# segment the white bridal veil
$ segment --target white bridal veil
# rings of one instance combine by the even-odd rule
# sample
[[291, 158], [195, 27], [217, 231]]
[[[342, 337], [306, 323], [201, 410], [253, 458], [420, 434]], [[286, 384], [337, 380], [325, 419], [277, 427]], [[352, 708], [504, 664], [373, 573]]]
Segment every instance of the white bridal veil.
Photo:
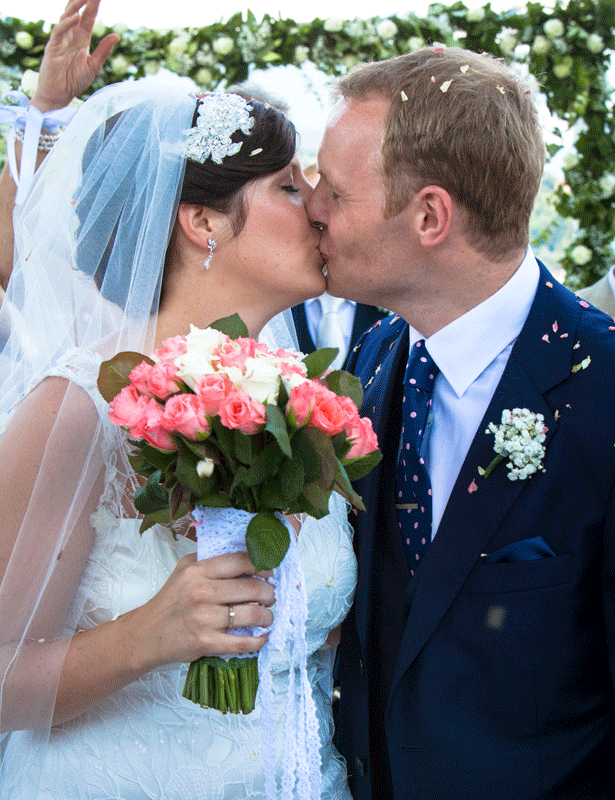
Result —
[[[9, 770], [38, 770], [44, 782], [44, 755], [62, 662], [83, 609], [84, 585], [96, 579], [97, 565], [89, 558], [93, 535], [90, 519], [92, 512], [124, 516], [135, 486], [120, 431], [106, 422], [106, 407], [94, 385], [100, 361], [123, 349], [151, 353], [166, 249], [175, 217], [185, 164], [180, 148], [191, 125], [197, 101], [186, 89], [139, 81], [110, 86], [97, 93], [83, 105], [42, 166], [15, 220], [16, 248], [14, 270], [0, 315], [0, 330], [11, 330], [0, 356], [0, 429], [10, 451], [27, 446], [40, 466], [27, 500], [14, 499], [25, 508], [0, 591], [0, 725], [3, 733], [29, 737], [30, 754], [39, 746], [40, 757], [21, 765], [8, 746], [0, 775], [0, 797]], [[62, 402], [46, 442], [36, 436], [39, 421], [46, 417], [39, 399], [41, 380], [55, 375], [71, 380], [51, 382]], [[282, 321], [276, 328], [278, 345], [291, 347], [293, 339]]]

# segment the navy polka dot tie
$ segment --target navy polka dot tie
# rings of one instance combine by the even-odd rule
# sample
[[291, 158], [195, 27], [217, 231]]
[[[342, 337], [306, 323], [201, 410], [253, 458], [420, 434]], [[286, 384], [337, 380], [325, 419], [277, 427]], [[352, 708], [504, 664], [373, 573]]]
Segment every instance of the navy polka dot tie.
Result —
[[[404, 378], [403, 393], [401, 442], [396, 481], [396, 501], [398, 521], [406, 555], [412, 574], [431, 541], [432, 510], [430, 481], [421, 448], [431, 406], [434, 383], [439, 371], [421, 339], [415, 343], [410, 353]], [[415, 468], [417, 458], [408, 458], [408, 453], [413, 448], [419, 456], [419, 465]]]

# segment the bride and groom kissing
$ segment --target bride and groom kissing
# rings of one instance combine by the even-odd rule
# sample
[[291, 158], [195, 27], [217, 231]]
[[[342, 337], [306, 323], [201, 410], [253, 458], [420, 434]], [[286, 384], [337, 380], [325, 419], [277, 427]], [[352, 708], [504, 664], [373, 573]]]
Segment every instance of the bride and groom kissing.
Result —
[[[365, 387], [363, 413], [371, 417], [383, 454], [382, 463], [356, 486], [368, 510], [352, 516], [359, 575], [354, 603], [343, 625], [336, 663], [342, 691], [335, 739], [345, 759], [354, 799], [612, 798], [615, 790], [607, 765], [614, 738], [615, 564], [613, 489], [615, 482], [615, 422], [610, 399], [615, 383], [615, 337], [612, 321], [563, 288], [529, 250], [529, 218], [544, 164], [544, 146], [533, 98], [509, 69], [487, 56], [435, 46], [354, 70], [339, 82], [340, 97], [330, 115], [318, 157], [320, 181], [305, 197], [308, 218], [321, 230], [319, 249], [326, 260], [328, 293], [393, 310], [358, 341], [348, 365]], [[181, 230], [197, 230], [200, 220], [192, 217]], [[272, 604], [262, 593], [255, 599], [264, 607]]]

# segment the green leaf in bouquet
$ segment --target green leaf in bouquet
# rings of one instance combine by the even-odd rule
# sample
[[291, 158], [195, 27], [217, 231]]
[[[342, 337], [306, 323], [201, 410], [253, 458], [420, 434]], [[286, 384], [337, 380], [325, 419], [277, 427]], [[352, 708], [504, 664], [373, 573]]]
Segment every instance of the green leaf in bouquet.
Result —
[[342, 432], [332, 437], [331, 439], [337, 458], [342, 460], [352, 447], [351, 442], [347, 438], [345, 431]]
[[316, 378], [321, 375], [334, 360], [339, 352], [338, 348], [322, 348], [305, 356], [303, 362], [307, 369], [307, 378]]
[[[239, 467], [236, 474], [233, 482], [233, 486], [242, 484], [248, 487], [256, 487], [266, 483], [277, 473], [282, 462], [283, 456], [276, 441], [270, 441], [256, 457], [250, 467]], [[240, 478], [236, 478], [239, 474]]]
[[173, 489], [169, 497], [169, 509], [170, 521], [172, 522], [182, 517], [192, 509], [193, 505], [190, 501], [191, 493], [178, 483]]
[[277, 479], [262, 486], [259, 495], [260, 507], [271, 510], [287, 510], [288, 503], [281, 483]]
[[199, 500], [198, 504], [205, 506], [214, 508], [215, 507], [228, 508], [233, 507], [233, 503], [231, 502], [230, 498], [220, 493], [216, 493]]
[[285, 416], [280, 408], [274, 404], [266, 404], [266, 430], [270, 432], [275, 438], [280, 448], [285, 455], [292, 459], [292, 454]]
[[343, 460], [342, 463], [350, 480], [355, 481], [367, 475], [382, 459], [382, 454], [379, 449], [367, 455], [356, 458]]
[[162, 473], [158, 470], [150, 476], [144, 485], [138, 488], [134, 495], [134, 503], [136, 510], [145, 515], [150, 515], [158, 511], [167, 510], [169, 501], [168, 494], [160, 483]]
[[[328, 514], [328, 506], [329, 500], [332, 490], [331, 488], [325, 489], [314, 482], [305, 485], [302, 493], [311, 505], [314, 512], [321, 512], [321, 516]], [[316, 517], [316, 513], [312, 514]]]
[[150, 464], [143, 456], [140, 452], [136, 451], [128, 455], [128, 460], [131, 466], [136, 473], [145, 477], [149, 477], [157, 468]]
[[212, 418], [212, 431], [214, 435], [216, 443], [223, 457], [226, 461], [230, 470], [234, 473], [236, 469], [236, 461], [234, 455], [234, 431], [228, 428], [223, 425], [218, 417]]
[[349, 397], [360, 410], [363, 402], [363, 390], [360, 379], [343, 370], [336, 370], [326, 375], [324, 379], [327, 387], [337, 395]]
[[219, 451], [207, 440], [202, 440], [198, 441], [190, 439], [179, 434], [178, 437], [184, 445], [192, 451], [198, 458], [198, 460], [211, 459], [218, 463], [218, 455]]
[[337, 465], [335, 482], [333, 487], [335, 491], [350, 502], [352, 506], [360, 510], [366, 510], [361, 498], [351, 485], [343, 465], [338, 460]]
[[177, 455], [175, 451], [164, 451], [156, 448], [145, 441], [140, 441], [139, 446], [142, 455], [147, 462], [165, 474], [175, 462]]
[[293, 454], [300, 454], [304, 468], [304, 478], [306, 483], [310, 483], [316, 481], [320, 476], [320, 459], [318, 451], [312, 442], [309, 433], [310, 428], [301, 428], [294, 433], [291, 440]]
[[290, 542], [289, 531], [283, 523], [271, 513], [259, 512], [251, 519], [246, 532], [246, 546], [248, 554], [257, 572], [273, 569], [279, 565], [287, 552]]
[[200, 477], [197, 472], [197, 464], [200, 459], [184, 442], [181, 442], [179, 451], [177, 455], [177, 465], [175, 471], [176, 478], [180, 485], [186, 488], [199, 498], [208, 496], [212, 493], [215, 487], [215, 479], [214, 475], [207, 477]]
[[307, 426], [302, 430], [316, 451], [320, 467], [320, 472], [319, 477], [315, 480], [322, 488], [329, 489], [333, 484], [337, 459], [335, 453], [331, 440], [323, 431]]
[[117, 354], [112, 358], [102, 363], [99, 370], [99, 374], [97, 382], [98, 390], [106, 402], [111, 402], [120, 392], [124, 388], [130, 384], [128, 376], [134, 367], [143, 362], [150, 364], [154, 364], [153, 360], [142, 354], [128, 351], [124, 351]]
[[209, 327], [216, 329], [234, 339], [241, 337], [245, 338], [249, 337], [249, 333], [247, 327], [241, 318], [236, 312], [233, 315], [221, 318], [210, 324]]
[[173, 535], [173, 539], [177, 539], [177, 535], [171, 526], [170, 512], [168, 506], [166, 509], [153, 512], [144, 516], [139, 529], [139, 533], [142, 534], [154, 525], [159, 524], [165, 525], [165, 527], [169, 527]]
[[234, 430], [234, 449], [237, 459], [245, 465], [250, 465], [254, 457], [253, 437], [238, 430]]
[[291, 459], [284, 459], [278, 474], [278, 481], [280, 485], [282, 494], [286, 502], [286, 506], [301, 494], [305, 481], [305, 473], [301, 456], [297, 454]]

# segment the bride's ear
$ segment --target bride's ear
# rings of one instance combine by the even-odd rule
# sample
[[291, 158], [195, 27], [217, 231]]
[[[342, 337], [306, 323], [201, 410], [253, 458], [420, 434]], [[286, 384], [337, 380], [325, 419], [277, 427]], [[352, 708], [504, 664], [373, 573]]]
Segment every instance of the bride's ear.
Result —
[[177, 214], [177, 222], [186, 238], [192, 243], [206, 250], [208, 246], [208, 240], [221, 237], [227, 216], [202, 205], [180, 203]]

